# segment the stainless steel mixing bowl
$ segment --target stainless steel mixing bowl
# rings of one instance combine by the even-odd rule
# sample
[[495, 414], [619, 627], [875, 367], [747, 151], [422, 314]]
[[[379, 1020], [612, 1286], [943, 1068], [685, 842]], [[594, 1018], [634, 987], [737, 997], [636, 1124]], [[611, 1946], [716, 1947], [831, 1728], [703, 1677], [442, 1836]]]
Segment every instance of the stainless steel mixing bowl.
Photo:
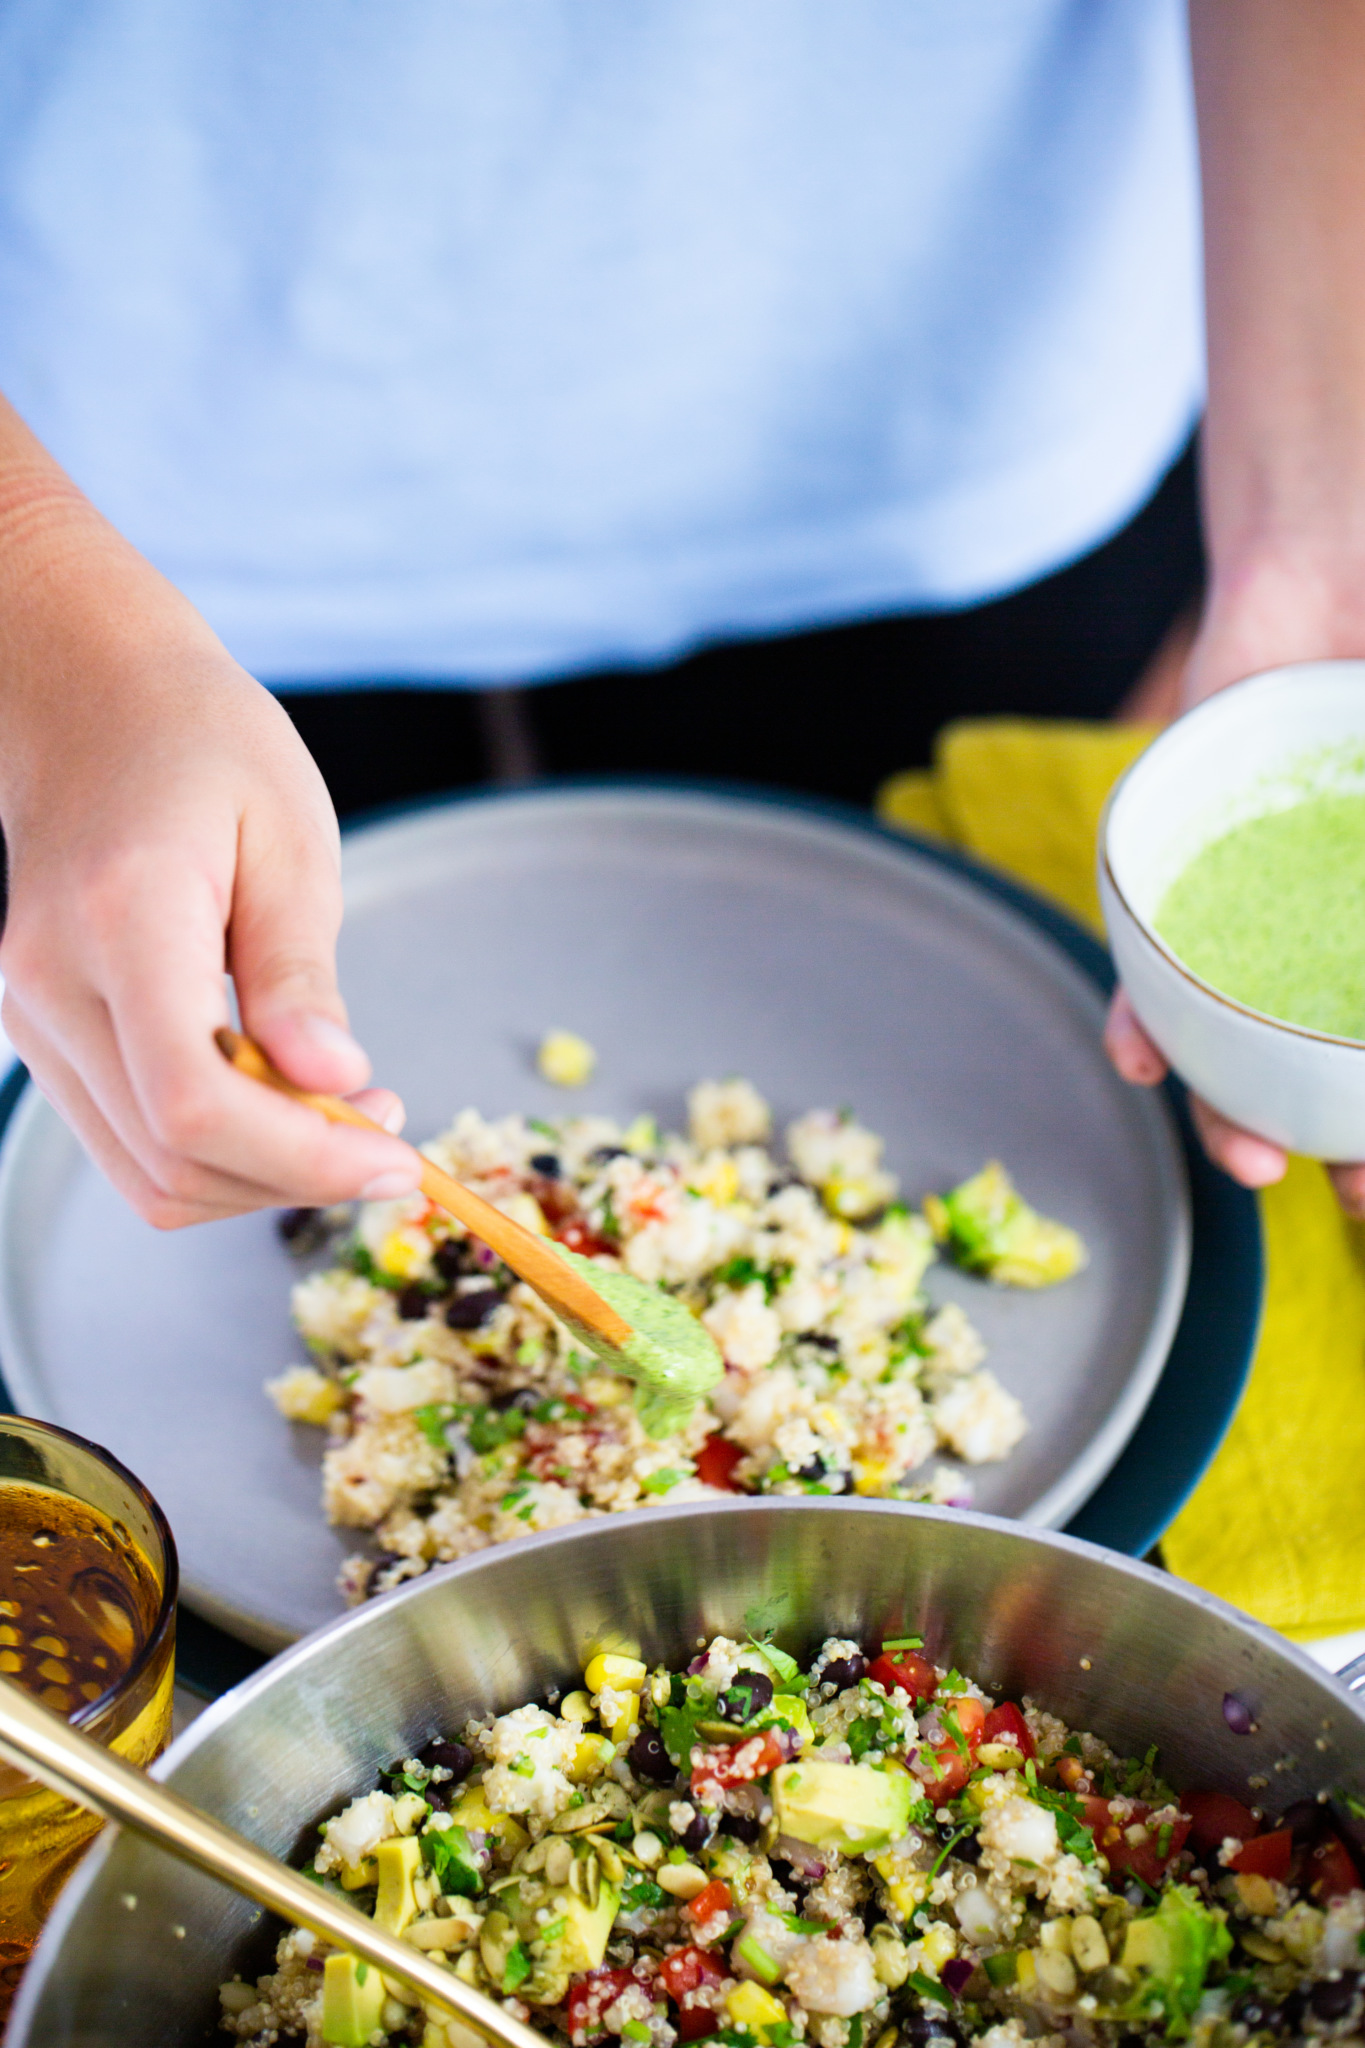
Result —
[[[375, 1771], [477, 1711], [502, 1710], [578, 1680], [586, 1655], [606, 1638], [629, 1639], [647, 1659], [687, 1660], [705, 1636], [768, 1631], [799, 1654], [830, 1633], [864, 1639], [922, 1631], [932, 1654], [1017, 1697], [1022, 1691], [1131, 1754], [1158, 1742], [1165, 1771], [1177, 1786], [1221, 1788], [1277, 1807], [1324, 1792], [1365, 1789], [1365, 1708], [1291, 1644], [1206, 1595], [1141, 1564], [1063, 1536], [954, 1511], [863, 1502], [760, 1501], [693, 1505], [586, 1523], [483, 1554], [425, 1577], [305, 1639], [205, 1713], [157, 1767], [178, 1790], [283, 1857], [298, 1853], [317, 1820], [374, 1782]], [[216, 2015], [215, 1985], [235, 1968], [261, 1968], [273, 1939], [250, 1905], [128, 1838], [103, 1840], [63, 1894], [16, 2002], [7, 2048], [158, 2048], [204, 2041]], [[1234, 1735], [1223, 1710], [1229, 1692], [1251, 1710], [1254, 1733]]]

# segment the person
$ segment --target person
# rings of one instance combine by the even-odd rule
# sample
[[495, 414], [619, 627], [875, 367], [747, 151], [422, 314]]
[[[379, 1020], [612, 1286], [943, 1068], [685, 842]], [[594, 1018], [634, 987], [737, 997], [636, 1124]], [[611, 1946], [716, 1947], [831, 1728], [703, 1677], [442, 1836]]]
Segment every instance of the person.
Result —
[[[298, 1085], [356, 1094], [395, 1132], [402, 1106], [369, 1080], [335, 981], [339, 840], [326, 788], [274, 686], [387, 680], [481, 686], [625, 672], [647, 693], [650, 668], [707, 643], [960, 610], [1035, 584], [1120, 529], [1179, 452], [1201, 408], [1199, 221], [1184, 21], [1178, 0], [782, 0], [513, 0], [505, 7], [305, 0], [285, 10], [223, 0], [14, 0], [0, 25], [0, 381], [15, 403], [0, 416], [0, 811], [9, 863], [3, 1025], [37, 1081], [141, 1215], [167, 1228], [259, 1207], [401, 1193], [413, 1177], [395, 1136], [335, 1128], [233, 1074], [212, 1045], [233, 981], [245, 1026]], [[1365, 266], [1360, 262], [1365, 16], [1348, 0], [1192, 0], [1190, 32], [1203, 180], [1208, 386], [1201, 445], [1208, 588], [1182, 685], [1184, 703], [1282, 660], [1365, 652]], [[1211, 1154], [1249, 1186], [1285, 1170], [1276, 1148], [1199, 1111]], [[1120, 995], [1107, 1042], [1129, 1081], [1155, 1082], [1162, 1063]], [[1365, 1214], [1365, 1165], [1334, 1169], [1342, 1202]]]

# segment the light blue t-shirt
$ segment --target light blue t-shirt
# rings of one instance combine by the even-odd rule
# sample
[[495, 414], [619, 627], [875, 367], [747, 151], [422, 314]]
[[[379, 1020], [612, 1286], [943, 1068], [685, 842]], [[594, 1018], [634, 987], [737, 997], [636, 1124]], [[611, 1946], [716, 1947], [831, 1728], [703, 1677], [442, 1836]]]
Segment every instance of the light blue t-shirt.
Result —
[[1193, 424], [1202, 390], [1197, 191], [1182, 0], [7, 0], [0, 12], [0, 385], [95, 501], [203, 610], [236, 655], [267, 680], [501, 680], [655, 660], [707, 639], [978, 600], [1042, 574], [1106, 536], [1140, 503]]

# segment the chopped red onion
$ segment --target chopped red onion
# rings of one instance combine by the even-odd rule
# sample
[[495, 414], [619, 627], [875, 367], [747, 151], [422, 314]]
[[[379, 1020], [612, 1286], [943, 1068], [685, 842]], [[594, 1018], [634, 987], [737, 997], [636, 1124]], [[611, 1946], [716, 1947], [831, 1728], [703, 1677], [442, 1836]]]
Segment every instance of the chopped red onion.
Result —
[[1222, 1709], [1224, 1718], [1230, 1730], [1236, 1735], [1245, 1736], [1251, 1732], [1253, 1725], [1253, 1714], [1244, 1702], [1231, 1693], [1226, 1693], [1223, 1698]]
[[941, 1980], [955, 1998], [964, 1990], [974, 1971], [974, 1964], [966, 1958], [958, 1957], [951, 1959], [944, 1964], [941, 1971]]
[[826, 1865], [811, 1845], [802, 1842], [796, 1838], [783, 1834], [778, 1837], [773, 1853], [787, 1862], [808, 1881], [817, 1882], [826, 1875]]

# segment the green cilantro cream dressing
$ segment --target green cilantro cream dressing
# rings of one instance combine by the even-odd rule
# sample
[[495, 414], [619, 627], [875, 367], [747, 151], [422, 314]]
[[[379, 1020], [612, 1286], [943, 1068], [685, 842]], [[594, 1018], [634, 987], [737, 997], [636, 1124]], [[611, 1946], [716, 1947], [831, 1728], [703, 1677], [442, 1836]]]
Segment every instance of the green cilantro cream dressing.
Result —
[[707, 1330], [681, 1301], [631, 1275], [605, 1267], [556, 1243], [554, 1248], [633, 1329], [632, 1340], [621, 1350], [579, 1324], [571, 1324], [574, 1336], [606, 1365], [637, 1383], [636, 1409], [643, 1427], [654, 1438], [666, 1436], [685, 1424], [699, 1399], [718, 1383], [724, 1370], [721, 1353]]
[[1365, 1040], [1365, 795], [1319, 795], [1238, 826], [1203, 849], [1168, 889], [1155, 915], [1155, 929], [1186, 966], [1228, 997], [1280, 1020], [1343, 1037]]

